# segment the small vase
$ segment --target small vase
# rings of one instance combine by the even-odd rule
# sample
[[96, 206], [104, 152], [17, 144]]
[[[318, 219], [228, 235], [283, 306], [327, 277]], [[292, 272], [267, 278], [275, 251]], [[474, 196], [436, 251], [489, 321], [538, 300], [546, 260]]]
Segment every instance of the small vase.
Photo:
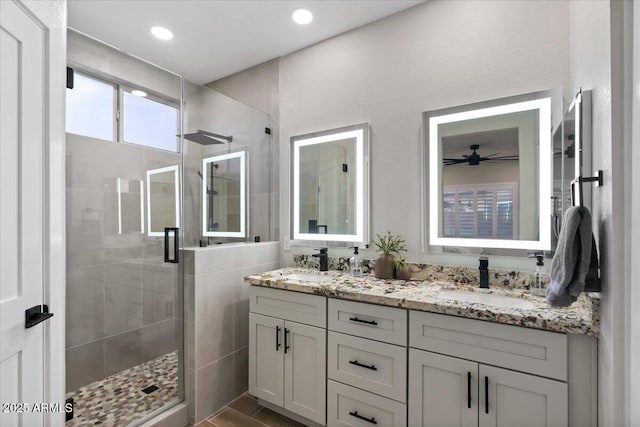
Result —
[[411, 280], [412, 274], [413, 273], [411, 269], [407, 266], [403, 268], [395, 270], [395, 278], [399, 280], [402, 280], [407, 281]]
[[393, 255], [389, 254], [384, 254], [376, 259], [375, 266], [374, 274], [376, 278], [381, 279], [394, 279], [394, 268], [393, 263], [394, 259]]

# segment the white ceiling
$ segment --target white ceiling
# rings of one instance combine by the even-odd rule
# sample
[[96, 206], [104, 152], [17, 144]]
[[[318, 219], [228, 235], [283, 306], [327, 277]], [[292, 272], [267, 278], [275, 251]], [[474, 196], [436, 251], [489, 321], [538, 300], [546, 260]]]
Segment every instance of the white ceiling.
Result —
[[[68, 23], [71, 27], [121, 49], [175, 72], [196, 83], [204, 84], [272, 59], [282, 56], [349, 30], [385, 17], [420, 3], [425, 0], [326, 0], [320, 1], [256, 0], [68, 0]], [[314, 18], [311, 24], [303, 26], [294, 23], [290, 17], [292, 11], [301, 6], [312, 11]], [[173, 32], [175, 37], [170, 41], [158, 41], [149, 32], [150, 27], [155, 25], [165, 26]]]

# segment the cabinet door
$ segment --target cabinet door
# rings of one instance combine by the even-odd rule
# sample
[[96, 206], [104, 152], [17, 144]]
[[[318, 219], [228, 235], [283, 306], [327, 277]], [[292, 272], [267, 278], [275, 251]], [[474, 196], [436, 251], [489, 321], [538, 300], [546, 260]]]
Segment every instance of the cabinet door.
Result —
[[276, 318], [250, 313], [249, 372], [249, 392], [254, 396], [279, 406], [284, 406], [284, 321]]
[[507, 426], [532, 427], [544, 426], [549, 427], [563, 427], [568, 425], [568, 392], [566, 383], [480, 364], [480, 387], [481, 401], [479, 411], [479, 427]]
[[284, 343], [285, 359], [285, 393], [284, 408], [320, 424], [324, 424], [326, 416], [326, 329], [314, 327], [293, 322], [285, 321]]
[[437, 427], [446, 426], [475, 427], [478, 423], [478, 363], [414, 349], [410, 349], [409, 358], [409, 396], [408, 403], [409, 426]]

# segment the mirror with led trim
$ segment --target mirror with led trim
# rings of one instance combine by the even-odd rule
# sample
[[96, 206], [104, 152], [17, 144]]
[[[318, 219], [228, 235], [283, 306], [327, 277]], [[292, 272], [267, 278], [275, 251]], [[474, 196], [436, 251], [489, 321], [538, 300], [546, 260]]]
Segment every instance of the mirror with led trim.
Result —
[[291, 201], [292, 235], [294, 241], [346, 242], [351, 243], [368, 244], [369, 237], [368, 228], [368, 199], [369, 126], [365, 123], [291, 137], [292, 157], [292, 196]]
[[551, 90], [422, 113], [427, 157], [425, 177], [428, 183], [429, 195], [425, 211], [428, 217], [428, 241], [430, 246], [538, 250], [551, 250], [550, 204], [552, 176], [551, 157]]
[[164, 228], [169, 226], [174, 227], [179, 227], [180, 221], [179, 210], [180, 206], [179, 202], [180, 198], [179, 189], [179, 166], [176, 165], [147, 171], [147, 211], [148, 235], [158, 237], [164, 236]]
[[206, 158], [202, 162], [202, 173], [204, 178], [202, 188], [202, 205], [203, 235], [210, 237], [237, 237], [242, 238], [246, 237], [246, 151], [240, 151]]

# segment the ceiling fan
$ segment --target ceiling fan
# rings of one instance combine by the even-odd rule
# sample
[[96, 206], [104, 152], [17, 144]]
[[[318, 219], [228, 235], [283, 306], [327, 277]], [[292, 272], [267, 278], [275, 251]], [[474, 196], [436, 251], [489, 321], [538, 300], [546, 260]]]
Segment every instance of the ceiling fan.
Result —
[[477, 144], [474, 144], [469, 147], [473, 152], [468, 155], [466, 154], [461, 157], [463, 158], [443, 158], [443, 164], [446, 166], [450, 165], [463, 164], [468, 164], [472, 166], [476, 166], [483, 162], [489, 161], [494, 164], [496, 160], [519, 160], [519, 155], [499, 156], [497, 155], [501, 153], [496, 153], [483, 157], [475, 151], [481, 147]]

